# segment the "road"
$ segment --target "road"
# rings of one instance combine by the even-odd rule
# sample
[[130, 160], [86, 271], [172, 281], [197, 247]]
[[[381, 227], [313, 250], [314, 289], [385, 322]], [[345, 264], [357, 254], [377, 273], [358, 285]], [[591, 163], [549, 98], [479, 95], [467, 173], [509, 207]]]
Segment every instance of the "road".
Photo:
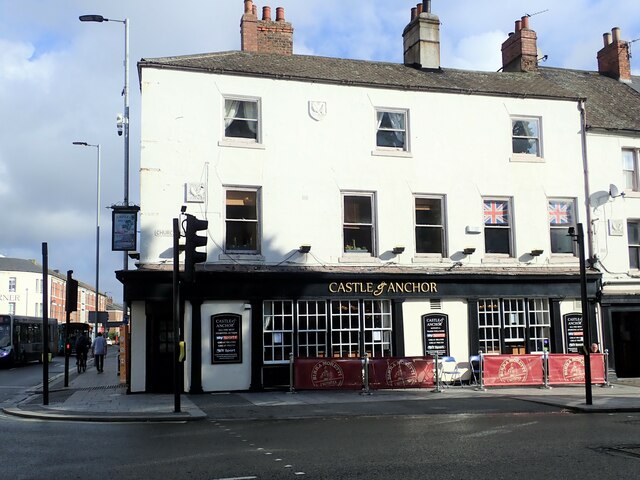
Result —
[[[43, 365], [37, 362], [33, 362], [25, 365], [20, 365], [10, 368], [0, 368], [0, 405], [2, 405], [13, 402], [15, 398], [24, 397], [24, 393], [37, 386], [42, 384], [43, 376]], [[49, 364], [49, 378], [64, 372], [64, 356], [55, 356]], [[74, 369], [76, 361], [72, 358]]]
[[0, 415], [0, 427], [5, 441], [0, 453], [3, 478], [20, 479], [64, 478], [69, 479], [101, 479], [108, 475], [123, 479], [180, 479], [201, 480], [238, 479], [286, 479], [299, 478], [340, 480], [345, 479], [389, 480], [436, 479], [573, 479], [636, 479], [640, 466], [640, 414], [571, 414], [557, 410], [512, 414], [445, 414], [360, 417], [218, 422], [213, 420], [170, 424], [98, 424], [25, 420]]

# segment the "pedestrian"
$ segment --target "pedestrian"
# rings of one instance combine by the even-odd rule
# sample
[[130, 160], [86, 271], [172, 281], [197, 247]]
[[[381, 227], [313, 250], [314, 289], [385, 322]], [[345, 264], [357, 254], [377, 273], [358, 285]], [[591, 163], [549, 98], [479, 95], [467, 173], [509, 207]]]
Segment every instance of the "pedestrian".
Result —
[[83, 358], [86, 366], [87, 355], [90, 347], [91, 347], [91, 343], [89, 339], [85, 335], [82, 331], [75, 343], [76, 357], [77, 359], [76, 364], [78, 364], [78, 359]]
[[591, 353], [598, 353], [599, 351], [599, 346], [597, 342], [595, 342], [591, 344]]
[[107, 353], [107, 345], [105, 340], [101, 332], [98, 332], [96, 337], [93, 342], [92, 349], [94, 357], [94, 362], [99, 374], [103, 372], [104, 362], [104, 358]]

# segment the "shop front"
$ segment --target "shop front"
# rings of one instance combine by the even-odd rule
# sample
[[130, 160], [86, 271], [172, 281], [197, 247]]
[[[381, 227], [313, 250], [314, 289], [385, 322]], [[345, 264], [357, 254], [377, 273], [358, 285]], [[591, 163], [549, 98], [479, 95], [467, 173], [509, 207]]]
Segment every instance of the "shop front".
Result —
[[[578, 272], [559, 272], [551, 274], [493, 272], [484, 274], [459, 272], [434, 273], [405, 269], [326, 269], [262, 268], [233, 266], [197, 272], [195, 283], [182, 285], [181, 296], [184, 306], [180, 321], [180, 337], [185, 341], [184, 388], [190, 393], [289, 387], [291, 358], [315, 358], [348, 359], [438, 355], [455, 357], [461, 364], [480, 351], [487, 354], [570, 353], [567, 317], [581, 318], [580, 285]], [[131, 329], [132, 347], [132, 391], [160, 391], [166, 374], [156, 372], [169, 368], [160, 355], [172, 347], [161, 342], [174, 338], [170, 325], [159, 311], [171, 312], [170, 303], [158, 308], [158, 302], [171, 298], [171, 273], [164, 271], [137, 270], [122, 274], [127, 300], [132, 307]], [[592, 332], [597, 332], [594, 308], [599, 275], [589, 273], [587, 282]]]

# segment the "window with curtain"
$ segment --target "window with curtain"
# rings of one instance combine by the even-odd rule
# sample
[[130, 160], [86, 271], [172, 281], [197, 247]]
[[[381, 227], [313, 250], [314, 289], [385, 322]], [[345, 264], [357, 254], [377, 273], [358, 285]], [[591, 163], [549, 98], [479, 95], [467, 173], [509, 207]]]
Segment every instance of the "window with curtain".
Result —
[[416, 253], [421, 254], [439, 254], [446, 257], [445, 247], [444, 204], [444, 198], [440, 196], [432, 197], [415, 197], [415, 223]]
[[259, 104], [258, 100], [249, 100], [225, 98], [225, 115], [224, 119], [225, 129], [225, 138], [254, 140], [255, 142], [259, 142]]
[[514, 154], [521, 154], [532, 155], [537, 157], [541, 157], [540, 138], [540, 119], [536, 118], [512, 118], [512, 150]]
[[259, 221], [259, 195], [257, 189], [227, 189], [226, 194], [225, 223], [226, 225], [225, 252], [246, 253], [259, 253], [260, 246], [259, 239], [260, 228]]
[[511, 213], [510, 200], [506, 199], [497, 199], [485, 198], [483, 202], [484, 230], [485, 242], [485, 252], [489, 254], [504, 254], [512, 256], [512, 244]]
[[629, 254], [630, 268], [635, 270], [640, 269], [640, 220], [635, 220], [633, 221], [628, 221], [627, 226], [628, 238]]
[[403, 110], [380, 110], [376, 110], [377, 120], [376, 145], [378, 148], [404, 151], [408, 151], [407, 134], [407, 111]]
[[629, 149], [625, 149], [622, 151], [623, 169], [623, 174], [625, 183], [623, 187], [627, 190], [638, 191], [639, 187], [638, 162], [638, 150]]
[[548, 213], [550, 233], [551, 254], [575, 254], [573, 238], [568, 235], [570, 227], [576, 227], [574, 211], [575, 200], [561, 199], [548, 199]]
[[11, 292], [16, 292], [16, 288], [17, 282], [16, 277], [9, 277], [8, 291]]

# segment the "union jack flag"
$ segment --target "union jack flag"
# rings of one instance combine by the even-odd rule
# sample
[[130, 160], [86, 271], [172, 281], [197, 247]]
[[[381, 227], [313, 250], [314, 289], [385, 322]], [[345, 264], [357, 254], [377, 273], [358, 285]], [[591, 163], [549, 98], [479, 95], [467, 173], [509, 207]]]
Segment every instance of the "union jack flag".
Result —
[[508, 207], [507, 202], [493, 201], [484, 201], [484, 221], [485, 225], [508, 225]]
[[549, 202], [549, 221], [551, 225], [557, 225], [568, 224], [572, 223], [572, 207], [570, 202]]

